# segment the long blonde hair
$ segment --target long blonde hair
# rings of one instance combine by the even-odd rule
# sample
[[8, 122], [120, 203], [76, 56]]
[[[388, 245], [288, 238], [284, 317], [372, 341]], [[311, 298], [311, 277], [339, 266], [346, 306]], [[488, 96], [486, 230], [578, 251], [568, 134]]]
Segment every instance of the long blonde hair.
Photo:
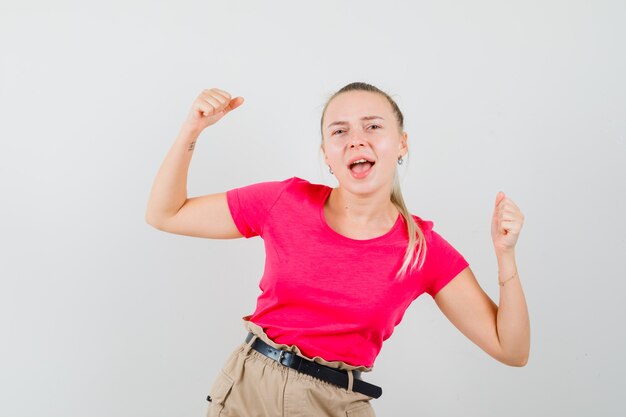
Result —
[[[409, 239], [402, 266], [397, 270], [396, 278], [401, 280], [405, 277], [406, 273], [415, 268], [419, 270], [422, 266], [425, 259], [427, 247], [425, 238], [422, 230], [417, 224], [407, 208], [401, 192], [398, 171], [397, 166], [394, 173], [390, 199], [396, 207], [406, 222]], [[342, 93], [350, 91], [366, 91], [380, 94], [386, 98], [390, 104], [396, 117], [400, 131], [403, 131], [403, 123], [404, 119], [401, 111], [393, 99], [385, 92], [370, 84], [362, 82], [353, 82], [343, 87], [336, 92], [329, 98], [324, 106], [320, 122], [320, 128], [323, 142], [323, 121], [324, 115], [329, 104], [333, 98]]]

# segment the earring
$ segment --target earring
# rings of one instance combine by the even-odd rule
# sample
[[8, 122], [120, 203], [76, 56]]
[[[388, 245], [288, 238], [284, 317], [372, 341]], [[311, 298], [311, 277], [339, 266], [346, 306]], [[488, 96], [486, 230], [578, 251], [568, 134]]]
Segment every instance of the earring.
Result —
[[398, 159], [398, 165], [402, 165], [403, 161], [403, 157], [401, 155]]
[[334, 173], [329, 165], [329, 170], [330, 174], [334, 174]]

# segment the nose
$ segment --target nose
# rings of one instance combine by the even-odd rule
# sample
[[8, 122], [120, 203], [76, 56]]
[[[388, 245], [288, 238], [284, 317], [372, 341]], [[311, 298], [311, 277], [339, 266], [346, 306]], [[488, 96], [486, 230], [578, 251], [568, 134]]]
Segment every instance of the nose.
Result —
[[349, 147], [358, 149], [359, 146], [364, 146], [365, 142], [362, 138], [362, 137], [358, 132], [351, 135], [349, 143]]

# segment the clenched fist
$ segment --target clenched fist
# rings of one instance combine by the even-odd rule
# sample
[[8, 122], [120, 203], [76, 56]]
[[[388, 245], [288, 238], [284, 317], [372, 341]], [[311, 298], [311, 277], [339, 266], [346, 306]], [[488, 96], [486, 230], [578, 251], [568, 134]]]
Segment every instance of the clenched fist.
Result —
[[525, 217], [517, 205], [501, 191], [497, 193], [492, 220], [491, 229], [492, 239], [496, 253], [507, 252], [512, 252], [514, 249], [523, 225]]
[[226, 91], [215, 88], [203, 90], [193, 103], [188, 116], [184, 123], [187, 128], [192, 130], [201, 131], [205, 128], [215, 123], [232, 110], [240, 106], [244, 101], [243, 97], [237, 97], [231, 100], [231, 95]]

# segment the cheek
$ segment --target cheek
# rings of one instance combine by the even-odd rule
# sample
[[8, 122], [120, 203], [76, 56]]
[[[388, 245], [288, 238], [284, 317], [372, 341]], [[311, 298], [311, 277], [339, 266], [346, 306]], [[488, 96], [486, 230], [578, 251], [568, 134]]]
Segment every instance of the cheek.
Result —
[[327, 152], [327, 154], [337, 154], [341, 152], [343, 148], [343, 146], [339, 141], [335, 141], [329, 140], [329, 141], [325, 143], [325, 148]]
[[397, 145], [390, 140], [386, 140], [380, 142], [377, 147], [377, 152], [379, 157], [385, 159], [389, 158], [390, 159], [396, 158], [398, 153], [397, 149]]
[[341, 160], [342, 156], [340, 150], [335, 146], [329, 146], [327, 145], [325, 149], [327, 149], [325, 153], [326, 157], [325, 157], [328, 161], [333, 162], [339, 160]]

